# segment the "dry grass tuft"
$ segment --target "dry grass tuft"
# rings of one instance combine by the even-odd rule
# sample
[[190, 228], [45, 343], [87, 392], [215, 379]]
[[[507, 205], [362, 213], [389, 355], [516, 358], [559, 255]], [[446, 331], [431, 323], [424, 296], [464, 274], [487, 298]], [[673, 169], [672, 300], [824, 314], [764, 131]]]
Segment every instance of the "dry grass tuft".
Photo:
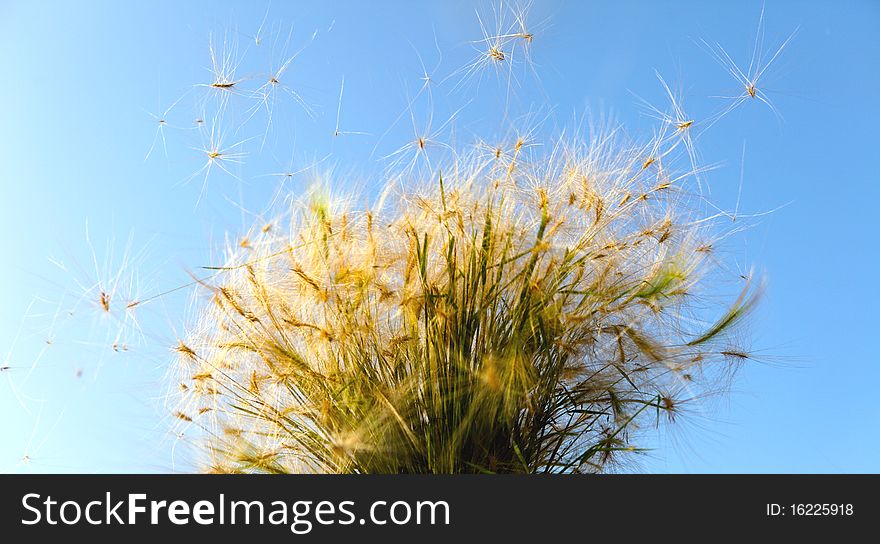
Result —
[[280, 228], [259, 231], [248, 248], [234, 251], [214, 286], [213, 302], [200, 308], [198, 325], [180, 346], [175, 385], [180, 402], [174, 413], [178, 423], [203, 429], [207, 466], [234, 472], [427, 473], [478, 472], [594, 472], [608, 469], [621, 456], [638, 450], [633, 439], [646, 414], [668, 412], [670, 421], [687, 398], [674, 398], [668, 391], [691, 397], [720, 387], [740, 357], [730, 334], [753, 306], [758, 292], [747, 285], [738, 299], [707, 324], [700, 294], [703, 276], [712, 265], [708, 223], [662, 169], [647, 168], [643, 149], [605, 133], [586, 143], [566, 137], [545, 153], [520, 153], [516, 141], [503, 162], [477, 148], [461, 154], [428, 186], [384, 192], [373, 208], [358, 208], [318, 187], [273, 223]]

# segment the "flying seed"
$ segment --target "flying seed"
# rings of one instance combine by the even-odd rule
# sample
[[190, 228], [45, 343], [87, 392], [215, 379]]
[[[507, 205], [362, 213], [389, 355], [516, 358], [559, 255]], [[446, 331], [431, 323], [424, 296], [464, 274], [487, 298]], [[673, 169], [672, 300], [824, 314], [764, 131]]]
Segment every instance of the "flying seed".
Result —
[[759, 87], [759, 83], [764, 77], [771, 66], [780, 56], [798, 32], [797, 28], [791, 33], [771, 55], [771, 50], [764, 50], [764, 11], [762, 7], [750, 60], [747, 67], [738, 65], [719, 43], [710, 43], [705, 40], [700, 40], [713, 58], [744, 88], [744, 92], [736, 96], [721, 96], [717, 97], [731, 100], [730, 105], [722, 111], [719, 117], [728, 113], [748, 99], [756, 99], [766, 104], [780, 120], [781, 115], [766, 93]]
[[725, 350], [720, 352], [721, 355], [737, 359], [748, 359], [750, 358], [749, 354], [743, 351], [739, 350]]
[[104, 291], [100, 291], [99, 302], [102, 309], [106, 312], [110, 312], [110, 295]]

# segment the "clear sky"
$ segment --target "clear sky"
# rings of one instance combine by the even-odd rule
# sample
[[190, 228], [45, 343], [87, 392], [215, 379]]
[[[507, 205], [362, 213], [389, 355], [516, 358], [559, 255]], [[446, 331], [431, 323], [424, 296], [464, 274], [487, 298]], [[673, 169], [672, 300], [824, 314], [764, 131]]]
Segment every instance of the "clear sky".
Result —
[[[256, 220], [237, 206], [260, 211], [270, 199], [280, 172], [323, 159], [339, 176], [369, 184], [381, 169], [381, 158], [413, 138], [409, 115], [397, 118], [422, 86], [423, 64], [432, 77], [434, 129], [465, 105], [441, 136], [470, 140], [504, 133], [504, 112], [532, 115], [548, 133], [591, 111], [611, 113], [636, 135], [650, 131], [653, 121], [638, 107], [636, 95], [661, 105], [664, 98], [654, 71], [682, 89], [686, 106], [698, 120], [726, 104], [713, 96], [742, 92], [735, 81], [708, 53], [699, 38], [721, 43], [735, 61], [748, 65], [762, 2], [619, 2], [540, 1], [532, 8], [534, 73], [520, 70], [508, 99], [496, 74], [488, 73], [455, 90], [456, 72], [474, 56], [472, 41], [482, 38], [474, 7], [491, 16], [491, 4], [464, 2], [170, 2], [1, 2], [0, 9], [0, 244], [5, 250], [0, 275], [0, 367], [0, 437], [0, 471], [164, 471], [186, 468], [185, 455], [170, 458], [176, 439], [164, 431], [163, 374], [172, 357], [169, 348], [186, 321], [186, 292], [177, 292], [151, 304], [143, 318], [150, 331], [140, 342], [114, 338], [117, 326], [76, 294], [123, 271], [126, 284], [134, 276], [141, 298], [187, 282], [187, 271], [210, 263], [226, 232], [236, 235]], [[782, 207], [730, 242], [725, 262], [734, 269], [759, 268], [768, 279], [767, 295], [751, 329], [768, 362], [746, 365], [727, 403], [653, 439], [654, 453], [642, 460], [641, 470], [661, 472], [879, 472], [880, 360], [876, 348], [877, 207], [880, 200], [877, 158], [880, 2], [864, 1], [768, 1], [764, 49], [771, 50], [799, 27], [797, 35], [764, 76], [762, 85], [783, 119], [762, 103], [749, 101], [715, 125], [697, 141], [703, 163], [721, 165], [708, 176], [715, 202], [733, 209], [743, 177], [739, 209], [751, 214]], [[224, 36], [244, 78], [259, 77], [302, 48], [283, 79], [313, 111], [311, 118], [289, 93], [277, 96], [268, 133], [264, 108], [246, 122], [253, 99], [220, 121], [226, 146], [255, 135], [235, 150], [248, 154], [229, 171], [201, 172], [205, 131], [194, 128], [204, 90], [193, 85], [211, 80], [208, 45], [211, 34], [222, 56]], [[371, 133], [334, 136], [342, 78], [345, 82], [338, 130]], [[419, 125], [428, 123], [425, 92], [414, 107]], [[164, 144], [152, 114], [167, 119]], [[296, 177], [288, 188], [302, 189]]]

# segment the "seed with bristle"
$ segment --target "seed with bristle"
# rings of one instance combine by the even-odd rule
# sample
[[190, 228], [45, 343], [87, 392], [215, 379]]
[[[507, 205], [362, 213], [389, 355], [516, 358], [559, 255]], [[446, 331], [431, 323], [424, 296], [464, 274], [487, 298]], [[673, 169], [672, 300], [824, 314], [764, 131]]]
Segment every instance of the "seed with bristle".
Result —
[[395, 348], [402, 344], [406, 343], [412, 340], [414, 338], [410, 335], [404, 335], [392, 337], [389, 343], [389, 348]]
[[197, 353], [188, 346], [180, 339], [177, 347], [176, 345], [175, 351], [193, 360], [197, 359]]
[[667, 227], [661, 233], [660, 237], [658, 237], [658, 243], [662, 243], [666, 241], [669, 237], [671, 234], [671, 228]]
[[249, 390], [256, 394], [260, 394], [260, 378], [255, 369], [252, 373], [250, 380], [250, 385]]
[[102, 290], [99, 297], [99, 303], [102, 309], [106, 312], [110, 312], [110, 295]]
[[302, 268], [298, 266], [293, 267], [293, 272], [314, 289], [317, 291], [321, 290], [319, 283], [315, 279], [311, 278], [308, 274], [304, 272]]
[[223, 429], [223, 433], [228, 436], [235, 437], [239, 437], [245, 432], [242, 430], [237, 428], [227, 427]]
[[749, 354], [740, 350], [731, 349], [725, 350], [719, 353], [724, 356], [742, 360], [748, 359], [750, 358]]

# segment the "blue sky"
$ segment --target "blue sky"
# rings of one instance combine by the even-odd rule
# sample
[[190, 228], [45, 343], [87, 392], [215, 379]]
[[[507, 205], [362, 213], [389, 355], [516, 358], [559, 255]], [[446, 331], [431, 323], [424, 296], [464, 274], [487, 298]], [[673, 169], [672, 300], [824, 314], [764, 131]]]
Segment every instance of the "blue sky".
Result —
[[[164, 431], [163, 378], [176, 332], [182, 332], [187, 305], [183, 291], [161, 298], [144, 317], [160, 331], [118, 353], [112, 349], [114, 324], [77, 298], [78, 286], [96, 282], [95, 267], [136, 273], [143, 297], [188, 282], [187, 270], [211, 263], [225, 232], [239, 233], [255, 220], [234, 204], [258, 211], [271, 199], [276, 178], [267, 175], [325, 158], [341, 179], [375, 181], [381, 158], [413, 137], [408, 115], [393, 124], [422, 84], [422, 62], [438, 83], [432, 90], [435, 129], [464, 104], [454, 123], [456, 138], [495, 137], [508, 127], [504, 112], [533, 115], [549, 133], [590, 112], [611, 112], [636, 136], [652, 129], [634, 95], [662, 105], [663, 95], [653, 71], [682, 88], [686, 105], [695, 117], [710, 115], [725, 103], [712, 95], [740, 92], [734, 79], [698, 44], [700, 38], [721, 43], [735, 60], [748, 64], [762, 3], [537, 1], [530, 15], [537, 28], [532, 48], [535, 73], [521, 71], [507, 100], [504, 81], [490, 73], [454, 91], [455, 72], [475, 55], [471, 41], [481, 38], [474, 7], [491, 15], [491, 4], [464, 2], [306, 2], [265, 4], [248, 2], [53, 2], [45, 5], [0, 1], [0, 150], [0, 236], [5, 262], [0, 272], [0, 366], [10, 366], [0, 377], [0, 469], [39, 471], [168, 471], [174, 438]], [[877, 265], [874, 219], [880, 194], [876, 162], [877, 88], [880, 83], [880, 3], [864, 2], [767, 2], [765, 50], [800, 30], [762, 82], [783, 120], [761, 103], [749, 101], [717, 123], [698, 142], [703, 163], [722, 165], [709, 176], [714, 201], [732, 208], [743, 175], [740, 210], [757, 213], [783, 206], [729, 244], [728, 264], [746, 270], [754, 264], [768, 279], [768, 293], [752, 327], [756, 347], [763, 348], [770, 362], [746, 366], [728, 400], [708, 417], [649, 440], [658, 449], [641, 463], [641, 470], [661, 472], [877, 472], [880, 468], [880, 415], [875, 388], [880, 379], [880, 361], [872, 342], [878, 325], [873, 288]], [[203, 140], [193, 124], [203, 113], [196, 84], [210, 80], [209, 36], [237, 44], [241, 75], [250, 76], [284, 60], [284, 45], [292, 25], [288, 52], [304, 48], [285, 76], [314, 112], [313, 119], [289, 96], [279, 96], [264, 146], [265, 111], [258, 111], [238, 135], [229, 130], [227, 144], [252, 136], [240, 149], [248, 155], [228, 173], [212, 171], [202, 196]], [[180, 97], [166, 118], [167, 157], [160, 138], [145, 161], [156, 134], [155, 118]], [[372, 134], [334, 136], [342, 77], [345, 79], [339, 130]], [[221, 123], [234, 128], [248, 117], [246, 104]], [[414, 109], [420, 125], [427, 121], [425, 93]]]

